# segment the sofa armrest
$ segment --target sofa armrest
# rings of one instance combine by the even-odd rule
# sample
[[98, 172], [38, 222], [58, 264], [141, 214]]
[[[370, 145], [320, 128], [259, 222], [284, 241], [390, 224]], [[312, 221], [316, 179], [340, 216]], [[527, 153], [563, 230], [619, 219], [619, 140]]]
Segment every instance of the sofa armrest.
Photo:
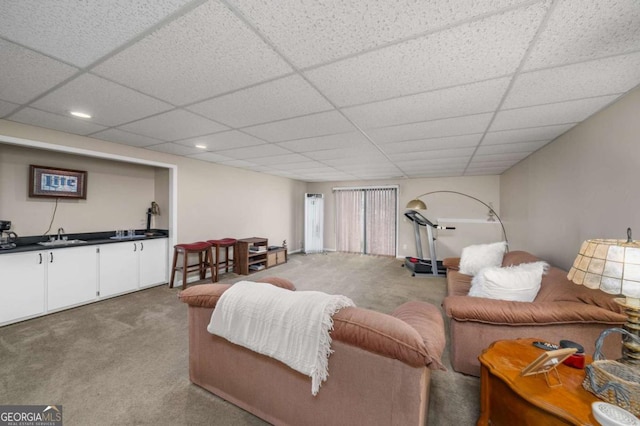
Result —
[[587, 304], [572, 302], [543, 302], [537, 303], [508, 301], [466, 296], [449, 296], [444, 299], [443, 306], [445, 313], [448, 317], [457, 321], [468, 321], [500, 325], [541, 325], [571, 323], [588, 323], [619, 324], [625, 321], [625, 315]]
[[444, 258], [442, 262], [443, 266], [448, 269], [457, 270], [459, 270], [460, 258], [458, 257], [454, 257], [452, 258]]
[[[194, 285], [178, 293], [178, 298], [183, 302], [191, 306], [203, 307], [208, 308], [212, 308], [216, 306], [218, 300], [225, 291], [233, 285], [231, 284], [204, 284], [200, 285]], [[295, 291], [295, 286], [288, 279], [277, 277], [266, 277], [260, 279], [258, 282], [266, 283], [289, 290]]]

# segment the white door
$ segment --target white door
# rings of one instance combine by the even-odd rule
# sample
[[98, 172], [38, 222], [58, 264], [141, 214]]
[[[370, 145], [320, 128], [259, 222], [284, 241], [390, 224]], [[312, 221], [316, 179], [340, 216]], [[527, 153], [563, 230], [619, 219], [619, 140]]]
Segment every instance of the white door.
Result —
[[52, 311], [89, 302], [96, 299], [97, 281], [96, 246], [84, 246], [80, 247], [64, 248], [44, 252], [47, 272], [47, 310]]
[[305, 194], [305, 234], [304, 253], [316, 253], [324, 251], [323, 238], [323, 220], [324, 203], [323, 194]]
[[100, 245], [99, 260], [99, 297], [103, 298], [135, 290], [138, 288], [139, 277], [138, 270], [139, 244], [136, 242], [120, 242], [116, 243]]
[[40, 314], [45, 311], [45, 277], [43, 252], [27, 252], [29, 253], [5, 254], [0, 255], [0, 272], [2, 277], [0, 281], [0, 325], [2, 325]]
[[140, 287], [145, 287], [159, 284], [163, 284], [167, 282], [168, 260], [167, 253], [168, 243], [168, 239], [162, 239], [141, 241], [137, 243], [140, 248], [139, 252], [140, 258], [139, 268], [140, 274]]

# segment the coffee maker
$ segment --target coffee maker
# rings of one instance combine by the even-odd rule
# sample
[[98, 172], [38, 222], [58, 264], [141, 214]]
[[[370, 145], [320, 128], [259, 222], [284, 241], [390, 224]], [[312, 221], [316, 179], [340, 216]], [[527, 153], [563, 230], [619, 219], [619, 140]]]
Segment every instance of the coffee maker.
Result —
[[15, 232], [10, 231], [11, 227], [11, 221], [0, 220], [0, 250], [6, 250], [15, 248], [18, 237]]

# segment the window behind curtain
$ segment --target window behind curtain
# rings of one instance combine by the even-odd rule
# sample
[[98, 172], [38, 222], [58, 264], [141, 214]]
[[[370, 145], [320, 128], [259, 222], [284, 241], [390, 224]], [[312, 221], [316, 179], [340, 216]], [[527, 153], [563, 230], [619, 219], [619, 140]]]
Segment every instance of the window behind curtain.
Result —
[[336, 210], [336, 245], [337, 251], [345, 252], [396, 256], [397, 199], [397, 187], [384, 187], [382, 188], [362, 188], [334, 189]]

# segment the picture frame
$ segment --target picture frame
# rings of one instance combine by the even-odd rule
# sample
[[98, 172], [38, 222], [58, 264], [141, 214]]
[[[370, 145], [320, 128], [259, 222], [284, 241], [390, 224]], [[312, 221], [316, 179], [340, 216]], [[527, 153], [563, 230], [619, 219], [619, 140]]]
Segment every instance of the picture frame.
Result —
[[547, 351], [543, 353], [521, 371], [521, 376], [526, 376], [549, 372], [558, 366], [566, 359], [578, 350], [575, 348], [563, 348], [558, 350]]
[[35, 165], [30, 165], [29, 170], [29, 197], [43, 197], [54, 198], [77, 199], [87, 199], [87, 171], [76, 170], [43, 166]]

